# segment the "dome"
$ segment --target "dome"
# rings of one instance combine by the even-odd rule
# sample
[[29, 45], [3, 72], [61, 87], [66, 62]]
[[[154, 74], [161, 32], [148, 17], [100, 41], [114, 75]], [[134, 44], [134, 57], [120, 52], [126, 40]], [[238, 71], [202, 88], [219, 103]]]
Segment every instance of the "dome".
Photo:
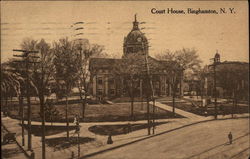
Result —
[[136, 18], [136, 14], [135, 17], [135, 21], [133, 22], [133, 26], [132, 30], [128, 33], [127, 37], [124, 38], [123, 50], [125, 57], [128, 54], [135, 54], [133, 53], [140, 54], [148, 54], [148, 41], [145, 35], [140, 30], [138, 24], [139, 26], [139, 23]]
[[126, 38], [125, 43], [130, 44], [134, 44], [144, 42], [142, 43], [147, 43], [147, 39], [144, 34], [145, 33], [142, 33], [139, 29], [137, 30], [133, 30], [128, 34]]

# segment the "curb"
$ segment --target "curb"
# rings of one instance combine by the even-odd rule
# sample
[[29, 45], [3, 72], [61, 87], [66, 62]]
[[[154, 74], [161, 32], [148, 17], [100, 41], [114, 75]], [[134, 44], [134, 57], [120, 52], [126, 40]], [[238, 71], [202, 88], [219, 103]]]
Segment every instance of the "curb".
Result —
[[158, 134], [153, 135], [146, 137], [136, 140], [123, 144], [112, 147], [102, 150], [88, 154], [87, 154], [83, 156], [79, 158], [82, 159], [83, 159], [91, 157], [102, 153], [108, 152], [108, 151], [117, 149], [128, 145], [142, 141], [147, 139], [161, 135], [167, 133], [180, 129], [190, 126], [198, 124], [212, 121], [225, 120], [232, 119], [249, 118], [249, 116], [247, 117], [242, 117], [232, 118], [216, 119], [211, 119], [199, 121], [185, 125], [172, 129], [162, 132]]

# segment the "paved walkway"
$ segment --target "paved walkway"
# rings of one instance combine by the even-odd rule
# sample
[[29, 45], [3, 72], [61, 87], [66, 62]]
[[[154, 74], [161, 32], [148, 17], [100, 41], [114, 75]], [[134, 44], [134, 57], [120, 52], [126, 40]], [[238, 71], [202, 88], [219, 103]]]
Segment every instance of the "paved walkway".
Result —
[[[188, 118], [192, 120], [201, 121], [199, 120], [204, 120], [207, 118], [199, 115], [196, 115], [196, 114], [181, 110], [182, 109], [175, 108], [175, 112], [178, 114]], [[164, 104], [161, 103], [156, 101], [155, 104], [155, 106], [171, 112], [172, 112], [173, 108], [174, 107]], [[150, 102], [150, 104], [153, 104], [153, 102]]]
[[11, 143], [4, 145], [2, 145], [1, 152], [1, 158], [4, 159], [27, 159], [27, 158], [22, 151], [15, 142], [11, 142]]
[[16, 142], [11, 142], [7, 144], [3, 144], [3, 134], [7, 133], [7, 132], [3, 127], [1, 124], [1, 158], [8, 159], [25, 159], [27, 158], [24, 153], [17, 144]]

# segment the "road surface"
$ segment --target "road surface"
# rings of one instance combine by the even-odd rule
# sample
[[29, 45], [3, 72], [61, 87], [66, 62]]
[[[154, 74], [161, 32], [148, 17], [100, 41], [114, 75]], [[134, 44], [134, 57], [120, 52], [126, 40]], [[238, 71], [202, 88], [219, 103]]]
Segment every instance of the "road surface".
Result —
[[[144, 159], [199, 159], [208, 158], [215, 159], [213, 158], [227, 159], [231, 158], [236, 159], [247, 159], [249, 155], [249, 118], [240, 119], [232, 119], [212, 121], [193, 125], [174, 131], [170, 132], [157, 136], [113, 150], [98, 154], [88, 158], [101, 159], [133, 159], [137, 158]], [[231, 131], [233, 135], [233, 144], [228, 144], [228, 139], [227, 134]]]

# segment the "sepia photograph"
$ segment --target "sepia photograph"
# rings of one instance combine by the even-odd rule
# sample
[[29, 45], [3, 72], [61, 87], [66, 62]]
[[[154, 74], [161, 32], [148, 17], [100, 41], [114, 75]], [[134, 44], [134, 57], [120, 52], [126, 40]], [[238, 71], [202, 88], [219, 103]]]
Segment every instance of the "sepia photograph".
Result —
[[248, 1], [215, 1], [183, 1], [179, 0], [171, 1], [121, 1], [117, 0], [73, 1], [19, 1], [5, 0], [0, 2], [1, 8], [0, 28], [1, 74], [1, 159], [8, 159], [246, 159], [250, 158], [249, 97], [249, 14]]

